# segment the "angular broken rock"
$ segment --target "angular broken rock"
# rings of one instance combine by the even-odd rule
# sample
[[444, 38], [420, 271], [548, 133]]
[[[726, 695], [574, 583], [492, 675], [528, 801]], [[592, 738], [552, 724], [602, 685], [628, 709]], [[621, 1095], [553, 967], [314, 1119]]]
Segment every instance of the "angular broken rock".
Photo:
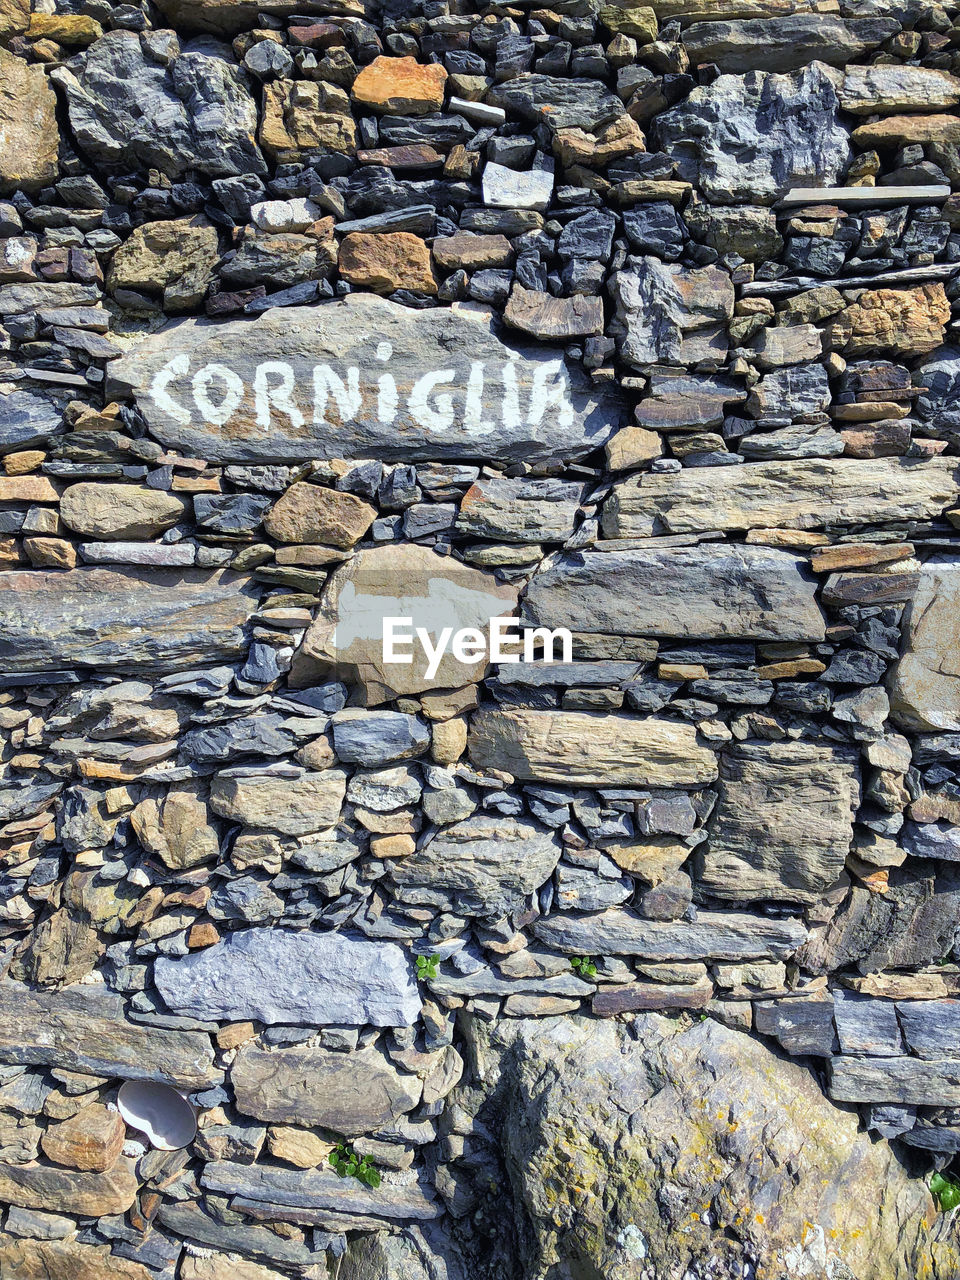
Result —
[[960, 730], [960, 558], [940, 554], [931, 558], [921, 567], [918, 589], [906, 612], [902, 656], [894, 669], [891, 687], [891, 715], [900, 723], [914, 730]]
[[574, 632], [701, 639], [752, 638], [778, 640], [823, 640], [825, 623], [815, 598], [816, 587], [801, 557], [775, 549], [708, 543], [692, 548], [678, 547], [599, 552], [577, 552], [554, 561], [532, 577], [522, 604], [521, 619], [527, 625], [570, 628]]
[[679, 176], [698, 185], [707, 199], [720, 204], [771, 204], [792, 187], [834, 186], [844, 174], [851, 155], [850, 138], [838, 115], [837, 73], [817, 62], [791, 74], [774, 74], [753, 70], [742, 76], [722, 75], [708, 85], [695, 88], [680, 105], [657, 116], [652, 133], [665, 152], [678, 163]]
[[130, 814], [131, 822], [140, 844], [172, 870], [187, 869], [214, 858], [219, 854], [220, 844], [217, 832], [210, 823], [206, 804], [199, 794], [197, 784], [184, 783], [171, 785], [162, 800], [149, 797], [139, 803]]
[[802, 922], [795, 919], [775, 919], [743, 913], [698, 911], [695, 921], [655, 921], [643, 919], [625, 909], [615, 908], [598, 913], [563, 912], [535, 921], [533, 931], [539, 940], [566, 954], [631, 955], [654, 961], [723, 960], [734, 962], [772, 958], [785, 960], [806, 940], [807, 931]]
[[159, 331], [110, 365], [111, 394], [134, 396], [153, 434], [164, 443], [194, 456], [233, 462], [289, 462], [321, 458], [443, 459], [455, 458], [551, 460], [579, 456], [604, 443], [620, 424], [625, 408], [617, 393], [593, 387], [575, 366], [566, 367], [561, 351], [505, 344], [492, 334], [489, 317], [465, 306], [418, 311], [360, 292], [312, 307], [272, 309], [254, 321], [219, 323], [185, 320]]
[[275, 1123], [322, 1127], [351, 1138], [381, 1128], [413, 1109], [419, 1103], [423, 1086], [418, 1077], [397, 1071], [376, 1048], [365, 1048], [348, 1054], [317, 1047], [295, 1047], [268, 1052], [252, 1045], [240, 1049], [230, 1075], [240, 1113]]
[[200, 1089], [219, 1081], [223, 1074], [213, 1067], [213, 1053], [208, 1035], [199, 1032], [169, 1030], [131, 1021], [126, 1018], [122, 998], [99, 986], [76, 985], [59, 992], [35, 992], [15, 982], [0, 982], [0, 1062], [52, 1066], [90, 1074], [162, 1081], [184, 1089]]
[[865, 1103], [891, 1103], [953, 1107], [960, 1106], [960, 1057], [933, 1060], [902, 1056], [870, 1057], [843, 1054], [830, 1060], [829, 1096], [838, 1101]]
[[254, 1019], [268, 1024], [410, 1026], [419, 1016], [421, 1002], [405, 951], [392, 943], [348, 938], [339, 933], [298, 933], [278, 929], [256, 928], [230, 934], [220, 943], [179, 959], [158, 957], [154, 966], [154, 982], [171, 1011], [203, 1021], [217, 1020], [234, 1022]]
[[111, 1169], [121, 1154], [126, 1134], [124, 1123], [119, 1114], [99, 1102], [83, 1107], [72, 1117], [48, 1126], [41, 1140], [41, 1147], [47, 1158], [70, 1169], [101, 1172]]
[[634, 366], [693, 363], [712, 354], [724, 356], [727, 344], [720, 327], [733, 315], [735, 294], [730, 275], [720, 267], [689, 268], [679, 264], [665, 263], [653, 256], [629, 259], [630, 269], [616, 273], [610, 286], [617, 313], [608, 331], [620, 340], [623, 358]]
[[469, 756], [479, 767], [502, 769], [521, 779], [592, 786], [687, 786], [714, 781], [718, 771], [713, 751], [698, 744], [696, 729], [692, 725], [661, 719], [512, 707], [482, 710], [473, 717], [469, 737]]
[[600, 298], [578, 295], [567, 298], [555, 298], [549, 293], [529, 289], [515, 283], [503, 313], [504, 321], [514, 328], [531, 334], [544, 341], [564, 341], [576, 338], [602, 335], [604, 326], [603, 304]]
[[460, 532], [482, 538], [508, 542], [539, 542], [564, 541], [572, 535], [583, 491], [583, 485], [547, 479], [518, 479], [499, 477], [483, 478], [469, 488], [462, 498], [456, 526]]
[[873, 524], [934, 517], [956, 502], [960, 488], [956, 458], [914, 459], [886, 458], [863, 461], [841, 458], [767, 462], [720, 468], [687, 468], [676, 474], [644, 474], [618, 483], [604, 506], [602, 522], [605, 537], [645, 537], [657, 534], [764, 528], [818, 529], [828, 525]]
[[855, 303], [846, 308], [826, 331], [829, 343], [849, 357], [877, 352], [889, 357], [925, 355], [937, 349], [944, 340], [945, 326], [950, 319], [951, 308], [942, 283], [929, 283], [907, 289], [882, 288], [863, 291]]
[[345, 549], [352, 547], [366, 532], [376, 515], [376, 509], [353, 494], [298, 481], [288, 488], [263, 519], [264, 528], [271, 537], [280, 542], [298, 544], [320, 544]]
[[125, 1213], [133, 1204], [140, 1184], [136, 1175], [134, 1162], [122, 1156], [112, 1168], [104, 1172], [77, 1172], [52, 1166], [0, 1163], [0, 1198], [4, 1203], [29, 1208], [96, 1217]]
[[416, 116], [430, 113], [442, 109], [447, 71], [440, 63], [419, 64], [414, 57], [392, 57], [380, 56], [364, 67], [352, 84], [352, 96], [355, 102], [387, 114]]
[[214, 812], [235, 822], [256, 827], [261, 827], [287, 835], [306, 835], [333, 826], [338, 820], [346, 788], [346, 775], [342, 769], [329, 769], [319, 773], [308, 772], [295, 779], [270, 775], [238, 777], [218, 776], [212, 781], [209, 804]]
[[409, 636], [417, 627], [427, 630], [434, 648], [443, 627], [480, 629], [489, 643], [491, 620], [515, 614], [518, 588], [423, 545], [407, 544], [362, 550], [333, 574], [324, 591], [319, 609], [294, 659], [289, 682], [297, 688], [321, 678], [335, 678], [361, 686], [364, 704], [370, 706], [433, 688], [458, 688], [483, 678], [486, 662], [460, 662], [449, 645], [434, 674], [428, 677], [429, 659], [420, 642], [399, 644], [396, 651], [412, 656], [412, 663], [386, 662], [384, 655], [384, 620], [388, 617], [410, 618], [401, 633]]
[[399, 888], [404, 901], [431, 905], [449, 898], [461, 914], [501, 917], [519, 908], [525, 898], [548, 880], [559, 860], [560, 847], [555, 834], [524, 820], [476, 815], [448, 827], [417, 852], [392, 864], [389, 875], [392, 883]]
[[853, 820], [860, 798], [856, 759], [850, 752], [810, 743], [784, 743], [737, 745], [721, 755], [718, 803], [711, 820], [709, 840], [704, 847], [699, 883], [708, 895], [737, 903], [761, 899], [813, 904], [841, 875], [853, 836]]
[[256, 608], [255, 589], [248, 577], [227, 571], [79, 568], [64, 572], [15, 570], [0, 573], [0, 663], [7, 672], [52, 671], [74, 666], [156, 673], [240, 658], [248, 649], [243, 627]]
[[61, 408], [46, 397], [27, 390], [0, 388], [0, 453], [42, 445], [50, 436], [60, 433], [63, 429]]

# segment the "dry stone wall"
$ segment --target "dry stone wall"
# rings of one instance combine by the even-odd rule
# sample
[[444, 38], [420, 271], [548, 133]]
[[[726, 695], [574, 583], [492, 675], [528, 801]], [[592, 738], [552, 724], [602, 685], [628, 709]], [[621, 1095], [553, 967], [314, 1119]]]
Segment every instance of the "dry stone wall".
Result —
[[[548, 7], [469, 0], [139, 0], [0, 0], [0, 1272], [5, 1280], [320, 1280], [957, 1280], [960, 1180], [960, 12], [951, 0], [561, 0]], [[390, 613], [489, 635], [500, 616], [573, 634], [564, 660], [384, 662], [378, 621]], [[120, 1120], [117, 1089], [129, 1080], [174, 1086], [198, 1111], [197, 1136], [171, 1151]], [[337, 1176], [347, 1146], [367, 1180]]]

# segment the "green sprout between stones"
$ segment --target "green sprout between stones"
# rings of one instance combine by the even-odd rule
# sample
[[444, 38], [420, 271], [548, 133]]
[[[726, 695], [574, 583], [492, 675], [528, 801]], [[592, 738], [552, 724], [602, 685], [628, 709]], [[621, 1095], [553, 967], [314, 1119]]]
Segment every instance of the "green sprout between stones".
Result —
[[960, 1181], [948, 1174], [937, 1172], [931, 1178], [929, 1185], [930, 1190], [937, 1202], [941, 1212], [947, 1212], [960, 1206]]
[[418, 980], [423, 981], [432, 981], [438, 977], [438, 968], [440, 961], [440, 957], [437, 953], [428, 957], [421, 955], [416, 956], [416, 971]]
[[371, 1188], [380, 1187], [381, 1175], [368, 1155], [361, 1156], [349, 1145], [340, 1143], [329, 1154], [329, 1161], [340, 1178], [353, 1177]]
[[597, 968], [594, 962], [590, 957], [584, 956], [571, 957], [571, 967], [581, 978], [588, 979], [594, 978], [597, 972]]

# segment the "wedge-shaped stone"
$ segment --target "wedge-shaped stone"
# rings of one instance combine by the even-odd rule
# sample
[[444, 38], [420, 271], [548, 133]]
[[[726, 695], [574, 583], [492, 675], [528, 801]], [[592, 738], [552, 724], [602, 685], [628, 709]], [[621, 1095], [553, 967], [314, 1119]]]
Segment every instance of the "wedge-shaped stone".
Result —
[[607, 537], [644, 537], [656, 534], [768, 528], [816, 529], [831, 525], [876, 524], [937, 516], [956, 501], [959, 491], [957, 462], [954, 458], [920, 459], [885, 458], [862, 461], [850, 459], [816, 459], [748, 464], [739, 467], [687, 468], [676, 474], [645, 474], [618, 484], [603, 508], [603, 530]]
[[126, 1020], [122, 999], [99, 986], [76, 985], [59, 993], [40, 993], [9, 981], [0, 983], [0, 1062], [52, 1066], [110, 1077], [157, 1080], [186, 1089], [200, 1089], [220, 1080], [223, 1074], [214, 1068], [209, 1036], [198, 1032], [169, 1030]]
[[960, 1057], [931, 1060], [909, 1057], [867, 1057], [856, 1055], [840, 1055], [830, 1062], [829, 1096], [838, 1101], [864, 1103], [896, 1103], [910, 1105], [954, 1107], [960, 1105]]
[[791, 955], [805, 940], [808, 931], [798, 919], [775, 919], [744, 913], [698, 911], [696, 921], [654, 921], [643, 919], [624, 909], [615, 908], [598, 913], [560, 913], [534, 922], [533, 932], [545, 944], [567, 954], [594, 955], [631, 955], [654, 961], [721, 960], [736, 962], [772, 958], [783, 959]]
[[339, 933], [297, 933], [286, 930], [258, 928], [232, 933], [218, 944], [179, 959], [157, 958], [153, 978], [167, 1006], [174, 1012], [203, 1021], [255, 1019], [270, 1024], [409, 1026], [416, 1021], [422, 1005], [405, 951], [393, 944], [348, 938]]
[[469, 738], [469, 757], [480, 767], [503, 769], [520, 779], [598, 786], [689, 786], [715, 780], [718, 771], [713, 751], [698, 744], [694, 726], [660, 719], [561, 711], [545, 711], [514, 707], [482, 710], [473, 718]]
[[719, 795], [703, 857], [700, 884], [707, 895], [734, 902], [764, 899], [812, 904], [840, 877], [853, 835], [852, 819], [859, 803], [859, 778], [854, 756], [841, 750], [805, 743], [742, 744], [721, 755]]
[[815, 585], [802, 558], [775, 549], [724, 544], [705, 544], [695, 547], [636, 549], [613, 552], [579, 552], [563, 557], [532, 578], [523, 602], [521, 616], [526, 625], [568, 628], [579, 633], [709, 639], [748, 638], [779, 640], [823, 640], [825, 623], [815, 598]]
[[208, 1190], [221, 1195], [236, 1196], [277, 1206], [310, 1209], [325, 1209], [381, 1217], [388, 1220], [428, 1220], [438, 1217], [443, 1211], [442, 1205], [418, 1183], [401, 1186], [362, 1187], [353, 1179], [342, 1179], [331, 1169], [295, 1170], [235, 1163], [207, 1163], [202, 1174], [202, 1184]]
[[960, 79], [946, 72], [924, 67], [892, 64], [868, 66], [851, 65], [846, 70], [839, 92], [841, 105], [844, 110], [856, 115], [918, 111], [942, 110], [960, 103]]
[[152, 432], [164, 443], [195, 456], [233, 462], [285, 462], [321, 458], [441, 459], [552, 459], [583, 454], [607, 441], [626, 412], [617, 393], [594, 388], [583, 373], [565, 365], [561, 350], [504, 344], [492, 333], [489, 317], [462, 307], [415, 311], [371, 294], [357, 293], [314, 307], [273, 309], [256, 320], [211, 324], [190, 318], [154, 334], [111, 365], [111, 394], [134, 396]]
[[79, 568], [64, 572], [11, 570], [0, 574], [0, 664], [6, 672], [51, 671], [73, 666], [158, 673], [201, 664], [233, 660], [245, 655], [247, 644], [242, 627], [257, 606], [250, 578], [224, 571], [185, 570], [181, 571]]
[[960, 730], [960, 558], [945, 555], [932, 557], [920, 570], [918, 589], [907, 611], [904, 629], [905, 643], [900, 660], [895, 668], [891, 690], [891, 711], [895, 719], [907, 727], [922, 730]]
[[476, 628], [488, 637], [492, 619], [514, 615], [519, 588], [496, 580], [495, 576], [438, 554], [431, 547], [409, 544], [363, 549], [333, 574], [323, 593], [321, 605], [294, 660], [290, 683], [301, 687], [318, 679], [339, 679], [361, 686], [363, 701], [369, 706], [435, 688], [458, 688], [483, 678], [485, 662], [462, 663], [449, 646], [431, 676], [427, 653], [419, 641], [398, 645], [398, 651], [413, 657], [410, 663], [387, 662], [384, 658], [384, 622], [387, 617], [405, 617], [411, 619], [403, 634], [410, 637], [416, 627], [426, 629], [435, 648], [442, 628]]
[[291, 1048], [269, 1052], [252, 1046], [241, 1049], [230, 1072], [238, 1111], [264, 1121], [310, 1127], [319, 1126], [350, 1137], [376, 1130], [412, 1110], [420, 1101], [422, 1086], [417, 1076], [400, 1073], [374, 1047], [347, 1054], [318, 1047]]
[[139, 1185], [133, 1161], [122, 1156], [109, 1171], [97, 1173], [80, 1173], [56, 1167], [38, 1164], [22, 1165], [0, 1163], [0, 1201], [22, 1207], [95, 1217], [125, 1213], [134, 1202]]
[[401, 889], [404, 900], [430, 905], [449, 897], [460, 913], [501, 916], [519, 907], [524, 897], [535, 891], [550, 877], [559, 860], [560, 846], [554, 833], [512, 818], [474, 816], [444, 829], [438, 837], [417, 852], [396, 862], [391, 871], [392, 882]]

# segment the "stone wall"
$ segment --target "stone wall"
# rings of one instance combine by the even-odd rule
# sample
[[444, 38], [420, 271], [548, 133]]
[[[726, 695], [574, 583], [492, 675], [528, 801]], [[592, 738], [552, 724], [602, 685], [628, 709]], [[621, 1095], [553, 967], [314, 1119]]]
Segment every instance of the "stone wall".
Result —
[[[551, 8], [454, 0], [141, 0], [0, 0], [0, 841], [0, 1272], [5, 1280], [311, 1280], [783, 1280], [956, 1280], [960, 1259], [952, 1197], [960, 1140], [960, 317], [960, 13], [930, 0], [561, 0]], [[567, 661], [390, 666], [354, 617], [399, 597], [414, 616], [488, 630], [499, 614], [573, 633]], [[171, 1084], [196, 1106], [200, 1130], [190, 1145], [165, 1151], [119, 1119], [116, 1091], [129, 1080]], [[335, 1144], [366, 1158], [366, 1181], [337, 1176]]]

